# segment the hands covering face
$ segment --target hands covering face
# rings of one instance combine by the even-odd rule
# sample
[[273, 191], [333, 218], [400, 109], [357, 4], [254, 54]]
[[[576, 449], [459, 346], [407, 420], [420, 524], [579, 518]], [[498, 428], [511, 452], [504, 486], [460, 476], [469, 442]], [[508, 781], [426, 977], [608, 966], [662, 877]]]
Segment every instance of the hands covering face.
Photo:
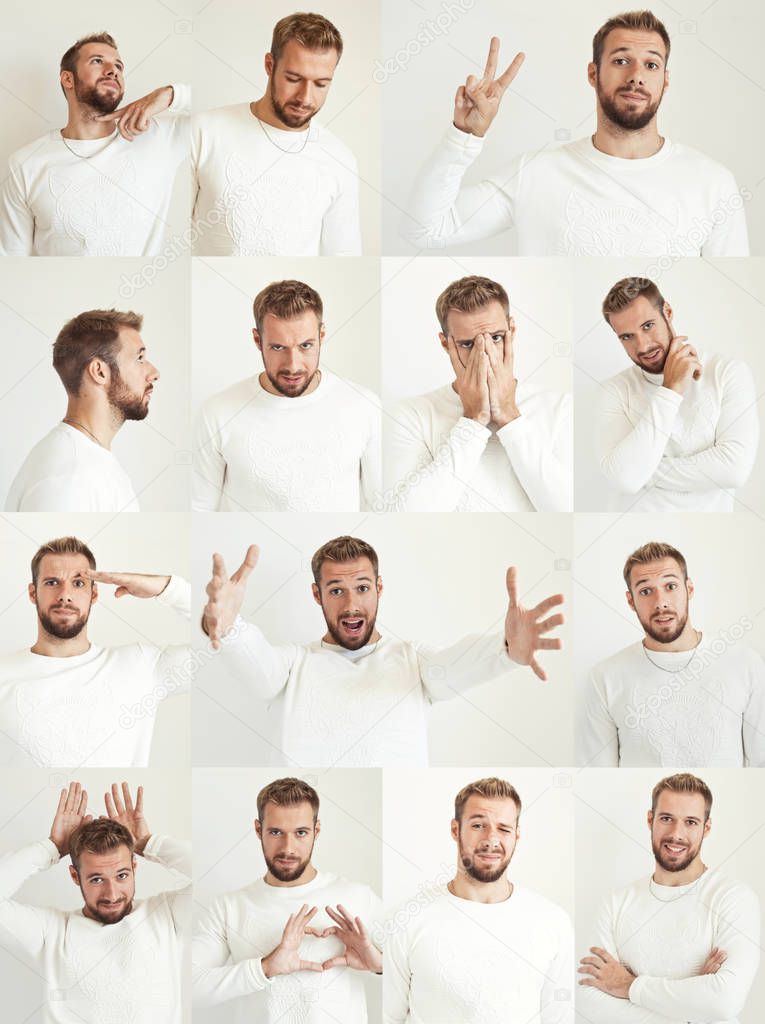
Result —
[[517, 380], [514, 375], [514, 359], [513, 344], [516, 330], [514, 320], [510, 318], [503, 344], [498, 344], [492, 334], [482, 333], [476, 337], [464, 363], [455, 340], [451, 335], [446, 340], [446, 346], [456, 377], [455, 387], [462, 402], [464, 416], [486, 426], [493, 422], [499, 429], [520, 415], [516, 402]]

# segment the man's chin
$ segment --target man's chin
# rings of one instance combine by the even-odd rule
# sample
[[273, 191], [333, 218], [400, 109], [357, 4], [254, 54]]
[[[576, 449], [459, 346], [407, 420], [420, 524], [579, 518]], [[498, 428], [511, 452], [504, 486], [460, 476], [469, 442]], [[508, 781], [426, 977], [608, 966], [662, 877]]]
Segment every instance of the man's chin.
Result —
[[308, 862], [306, 861], [290, 867], [283, 867], [275, 862], [271, 862], [267, 864], [270, 873], [280, 882], [291, 882], [300, 878], [303, 874], [307, 866]]
[[110, 913], [104, 908], [88, 908], [93, 918], [103, 925], [117, 924], [132, 911], [132, 901], [125, 905], [121, 905], [118, 909]]
[[356, 637], [349, 636], [336, 627], [330, 627], [329, 630], [334, 641], [340, 646], [347, 650], [352, 651], [359, 650], [367, 645], [370, 641], [375, 628], [374, 620], [363, 633]]

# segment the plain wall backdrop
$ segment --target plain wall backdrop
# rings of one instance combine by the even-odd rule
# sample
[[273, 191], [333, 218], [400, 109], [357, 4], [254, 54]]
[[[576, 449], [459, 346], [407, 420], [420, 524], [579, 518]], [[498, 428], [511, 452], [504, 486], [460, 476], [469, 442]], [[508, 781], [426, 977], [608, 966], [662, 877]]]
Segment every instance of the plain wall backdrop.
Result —
[[[539, 5], [508, 5], [500, 0], [424, 0], [415, 4], [405, 0], [387, 0], [383, 6], [382, 63], [375, 77], [382, 91], [383, 131], [384, 254], [412, 253], [413, 247], [399, 236], [400, 214], [406, 209], [415, 174], [451, 124], [455, 92], [469, 74], [482, 75], [492, 34], [502, 39], [498, 69], [501, 74], [519, 50], [526, 52], [526, 61], [504, 97], [499, 112], [487, 135], [483, 152], [464, 177], [467, 184], [483, 180], [523, 151], [551, 148], [592, 133], [595, 127], [595, 95], [585, 76], [596, 29], [623, 8], [611, 0], [590, 0], [574, 5], [558, 0]], [[762, 135], [753, 129], [765, 116], [765, 83], [758, 64], [759, 42], [765, 30], [765, 13], [753, 0], [694, 0], [679, 9], [664, 3], [654, 9], [671, 35], [670, 86], [663, 99], [658, 121], [661, 134], [697, 149], [731, 169], [739, 186], [753, 193], [746, 206], [752, 253], [765, 255], [765, 150]], [[515, 250], [514, 231], [450, 250], [460, 254], [507, 255]], [[698, 83], [705, 83], [701, 103]], [[444, 249], [432, 249], [429, 254], [440, 255]]]
[[[189, 841], [191, 836], [191, 808], [189, 770], [183, 765], [167, 763], [161, 772], [144, 769], [81, 769], [71, 774], [32, 767], [14, 774], [13, 783], [0, 787], [0, 857], [49, 836], [61, 789], [68, 787], [70, 781], [79, 781], [88, 792], [88, 811], [95, 817], [106, 814], [104, 795], [114, 783], [128, 782], [134, 799], [139, 785], [144, 785], [144, 813], [152, 833]], [[44, 996], [44, 979], [24, 960], [0, 942], [0, 982], [3, 992], [3, 1019], [9, 1023], [43, 1024], [42, 1003]], [[20, 903], [72, 911], [83, 906], [80, 890], [71, 880], [68, 869], [70, 862], [68, 855], [55, 866], [30, 878], [13, 896]], [[157, 893], [182, 886], [181, 878], [162, 867], [139, 858], [136, 879], [136, 898], [143, 901]], [[186, 981], [184, 987], [184, 1021], [190, 1021], [190, 1000]]]
[[[570, 525], [569, 516], [533, 513], [510, 518], [501, 514], [325, 515], [219, 513], [213, 516], [202, 513], [193, 515], [194, 622], [200, 618], [214, 550], [222, 553], [229, 575], [239, 566], [251, 542], [261, 547], [260, 560], [250, 579], [241, 615], [259, 626], [272, 644], [318, 640], [327, 628], [311, 593], [310, 556], [331, 537], [349, 534], [363, 538], [377, 550], [384, 587], [378, 614], [378, 628], [399, 638], [447, 647], [469, 633], [502, 632], [507, 607], [506, 566], [517, 564], [520, 599], [527, 607], [556, 592], [568, 593]], [[541, 652], [549, 682], [542, 684], [528, 667], [520, 667], [504, 678], [474, 689], [462, 697], [432, 705], [429, 714], [430, 763], [566, 764], [572, 761], [572, 687], [569, 669], [567, 628], [555, 632], [563, 639], [564, 651]], [[214, 657], [200, 671], [196, 682], [192, 720], [193, 764], [267, 764], [280, 753], [264, 701], [246, 698], [229, 681]]]
[[0, 465], [0, 506], [4, 507], [9, 488], [28, 453], [66, 414], [67, 395], [52, 362], [52, 345], [67, 320], [88, 309], [132, 310], [145, 316], [141, 332], [148, 358], [161, 372], [151, 399], [149, 414], [142, 422], [126, 422], [115, 438], [111, 449], [131, 478], [142, 512], [185, 514], [189, 507], [190, 441], [189, 430], [189, 349], [190, 297], [187, 261], [169, 263], [152, 285], [133, 290], [130, 283], [142, 265], [141, 259], [82, 260], [65, 258], [36, 260], [21, 257], [4, 259], [0, 281], [0, 332], [5, 342], [3, 382], [0, 395], [0, 434], [14, 443], [4, 445]]
[[[765, 331], [765, 259], [680, 260], [667, 271], [651, 277], [673, 310], [674, 329], [700, 348], [702, 355], [715, 353], [746, 362], [754, 377], [762, 430], [765, 435], [765, 350], [762, 341]], [[598, 407], [602, 383], [632, 365], [615, 333], [604, 320], [601, 311], [602, 302], [612, 285], [625, 276], [642, 276], [647, 270], [630, 260], [593, 259], [573, 261], [574, 290], [575, 476], [575, 509], [582, 512], [616, 510], [617, 493], [601, 471], [598, 462]], [[762, 512], [765, 508], [765, 460], [760, 456], [747, 483], [737, 491], [738, 508]]]
[[[294, 773], [317, 790], [320, 800], [321, 831], [316, 843], [312, 862], [318, 870], [343, 876], [351, 881], [367, 884], [381, 897], [382, 883], [382, 773], [375, 769], [310, 769], [296, 773], [276, 769], [196, 768], [193, 774], [195, 911], [198, 915], [220, 895], [240, 889], [263, 876], [266, 870], [260, 843], [254, 831], [253, 821], [257, 816], [256, 798], [259, 790], [275, 779]], [[371, 1024], [378, 1024], [381, 1010], [381, 979], [365, 974], [364, 979]], [[230, 1019], [230, 1012], [222, 1006], [211, 1010], [194, 1011], [194, 1020], [200, 1024], [223, 1024]]]
[[[377, 255], [380, 250], [380, 154], [381, 150], [379, 96], [372, 79], [374, 61], [379, 51], [379, 10], [377, 4], [356, 4], [351, 0], [326, 0], [317, 10], [337, 27], [343, 38], [344, 48], [325, 105], [315, 118], [317, 123], [328, 129], [350, 148], [358, 162], [362, 245], [363, 254]], [[193, 60], [194, 110], [198, 111], [257, 100], [265, 91], [267, 80], [264, 68], [264, 56], [270, 49], [273, 27], [280, 18], [295, 12], [296, 6], [272, 2], [255, 4], [242, 0], [212, 0], [201, 6], [195, 16], [193, 30]]]
[[[654, 865], [646, 813], [650, 809], [652, 787], [667, 773], [659, 769], [611, 769], [597, 768], [580, 771], [575, 775], [574, 792], [576, 811], [576, 916], [577, 958], [584, 957], [595, 940], [595, 927], [600, 906], [608, 894], [652, 873]], [[761, 772], [744, 772], [740, 769], [704, 769], [701, 776], [713, 793], [712, 828], [703, 845], [702, 858], [707, 867], [720, 869], [727, 878], [745, 883], [756, 891], [761, 902], [765, 902], [765, 883], [762, 866], [765, 855], [765, 794]], [[744, 1009], [737, 1019], [742, 1024], [759, 1024], [765, 1012], [765, 973], [760, 969]], [[579, 1024], [590, 1024], [583, 1016], [577, 1016]]]

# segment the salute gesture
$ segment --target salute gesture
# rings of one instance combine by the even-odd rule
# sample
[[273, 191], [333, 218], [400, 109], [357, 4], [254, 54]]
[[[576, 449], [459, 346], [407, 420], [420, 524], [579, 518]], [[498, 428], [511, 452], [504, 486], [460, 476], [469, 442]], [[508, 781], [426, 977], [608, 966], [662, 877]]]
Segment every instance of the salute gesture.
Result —
[[71, 782], [68, 790], [61, 789], [59, 801], [49, 837], [57, 848], [61, 857], [66, 856], [69, 852], [69, 840], [72, 833], [79, 826], [92, 820], [93, 816], [86, 814], [88, 797], [86, 792], [78, 782]]
[[134, 838], [135, 844], [135, 852], [140, 855], [151, 837], [151, 833], [143, 813], [143, 786], [138, 787], [135, 805], [133, 803], [128, 783], [122, 782], [122, 798], [117, 784], [113, 783], [111, 787], [111, 793], [105, 793], [105, 802], [108, 818], [117, 821], [128, 829]]
[[345, 949], [343, 954], [330, 958], [321, 965], [324, 971], [336, 966], [347, 966], [353, 969], [383, 973], [383, 959], [381, 951], [373, 944], [360, 917], [352, 918], [342, 905], [338, 905], [336, 910], [329, 906], [325, 908], [327, 913], [336, 923], [336, 927], [328, 927], [321, 931], [310, 928], [306, 929], [307, 932], [321, 938], [335, 936], [343, 942]]
[[88, 569], [83, 571], [82, 575], [95, 583], [104, 583], [116, 586], [115, 597], [119, 598], [128, 595], [139, 598], [154, 598], [164, 591], [170, 580], [170, 576], [133, 573], [109, 572], [100, 572]]
[[300, 958], [299, 947], [306, 934], [319, 934], [306, 926], [318, 911], [318, 907], [309, 908], [305, 903], [301, 909], [290, 916], [284, 929], [280, 943], [271, 953], [262, 960], [262, 967], [266, 978], [288, 974], [302, 970], [323, 971], [322, 964], [314, 961], [307, 961]]
[[552, 608], [563, 603], [564, 598], [562, 594], [553, 595], [543, 600], [533, 608], [527, 609], [518, 603], [517, 584], [517, 570], [514, 566], [508, 568], [506, 578], [508, 597], [508, 608], [505, 621], [505, 641], [510, 658], [517, 663], [530, 666], [540, 680], [547, 681], [546, 674], [536, 659], [536, 652], [540, 650], [559, 650], [563, 644], [559, 638], [549, 639], [541, 635], [564, 623], [564, 616], [559, 613], [552, 615], [540, 622], [539, 619]]
[[257, 564], [259, 553], [257, 545], [252, 545], [248, 548], [244, 561], [237, 571], [229, 579], [222, 555], [214, 553], [212, 577], [206, 588], [208, 600], [203, 611], [202, 629], [210, 638], [214, 650], [218, 650], [224, 636], [233, 625], [240, 611], [246, 591], [246, 581]]
[[516, 76], [525, 58], [525, 54], [521, 52], [517, 54], [509, 67], [495, 80], [500, 44], [498, 37], [492, 37], [487, 61], [482, 78], [478, 79], [473, 75], [469, 75], [464, 86], [459, 87], [456, 94], [453, 123], [459, 130], [483, 138], [496, 115], [503, 95]]

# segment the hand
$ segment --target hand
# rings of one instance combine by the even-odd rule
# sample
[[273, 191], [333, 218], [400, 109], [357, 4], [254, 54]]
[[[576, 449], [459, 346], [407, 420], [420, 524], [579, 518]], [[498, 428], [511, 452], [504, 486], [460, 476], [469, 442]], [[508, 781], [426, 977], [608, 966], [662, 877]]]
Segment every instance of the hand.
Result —
[[174, 92], [172, 86], [166, 86], [157, 89], [142, 97], [110, 113], [96, 116], [93, 120], [101, 122], [117, 121], [120, 134], [128, 141], [133, 141], [136, 135], [142, 134], [149, 129], [152, 117], [168, 108], [172, 103]]
[[488, 384], [491, 420], [499, 429], [521, 415], [516, 403], [517, 380], [514, 375], [514, 359], [513, 344], [515, 333], [515, 324], [511, 317], [502, 350], [492, 341], [491, 337], [487, 337], [486, 346], [489, 360], [488, 375]]
[[447, 340], [447, 349], [456, 377], [455, 385], [463, 407], [463, 415], [467, 418], [475, 420], [483, 426], [488, 426], [491, 416], [488, 377], [489, 364], [484, 335], [477, 336], [464, 364], [461, 363], [454, 339], [450, 336]]
[[595, 956], [582, 958], [579, 973], [591, 976], [580, 979], [579, 984], [584, 986], [595, 987], [608, 994], [617, 998], [627, 999], [629, 995], [629, 988], [637, 976], [626, 967], [616, 960], [604, 949], [597, 947], [593, 947], [589, 950]]
[[336, 910], [329, 906], [325, 908], [331, 919], [336, 922], [336, 927], [328, 927], [321, 931], [307, 927], [306, 932], [321, 938], [335, 936], [343, 942], [345, 949], [343, 954], [331, 958], [322, 963], [322, 969], [327, 970], [336, 966], [345, 966], [358, 970], [382, 973], [383, 965], [382, 953], [372, 942], [360, 917], [352, 918], [342, 905], [338, 905]]
[[97, 583], [104, 583], [116, 586], [114, 597], [118, 598], [128, 595], [138, 598], [154, 598], [164, 591], [170, 580], [171, 576], [133, 573], [98, 572], [89, 569], [82, 572], [83, 576]]
[[111, 793], [105, 793], [105, 802], [108, 818], [117, 821], [129, 830], [134, 839], [136, 853], [141, 855], [146, 845], [151, 837], [151, 833], [143, 813], [143, 786], [138, 786], [136, 802], [134, 807], [127, 781], [122, 782], [122, 793], [123, 799], [120, 799], [119, 787], [116, 783], [112, 784]]
[[248, 548], [244, 561], [237, 571], [229, 579], [222, 556], [217, 553], [213, 555], [213, 566], [212, 577], [206, 588], [208, 600], [203, 611], [202, 622], [202, 629], [211, 638], [213, 650], [218, 650], [225, 635], [233, 625], [241, 608], [246, 591], [246, 581], [257, 564], [259, 553], [257, 545], [252, 545]]
[[516, 76], [525, 58], [525, 54], [519, 51], [511, 64], [498, 79], [494, 80], [501, 41], [496, 37], [492, 37], [487, 61], [482, 78], [478, 79], [473, 75], [468, 76], [464, 86], [460, 86], [456, 92], [453, 122], [458, 129], [478, 137], [484, 137], [496, 115], [503, 95]]
[[299, 954], [299, 948], [305, 934], [317, 934], [306, 926], [318, 911], [318, 907], [309, 908], [304, 904], [301, 909], [290, 916], [284, 929], [280, 943], [269, 955], [262, 960], [262, 967], [266, 977], [289, 974], [300, 970], [323, 971], [322, 963], [302, 960]]
[[538, 620], [552, 608], [563, 603], [564, 598], [562, 594], [557, 594], [544, 599], [532, 609], [527, 609], [518, 603], [517, 588], [517, 567], [508, 567], [506, 581], [508, 596], [508, 609], [505, 621], [505, 640], [509, 656], [513, 661], [530, 667], [541, 681], [546, 681], [547, 676], [535, 657], [537, 650], [559, 650], [563, 644], [560, 639], [546, 639], [541, 636], [564, 622], [564, 616], [559, 613], [551, 616], [540, 622]]
[[83, 790], [80, 783], [71, 782], [68, 790], [62, 789], [60, 794], [59, 801], [49, 838], [56, 846], [62, 858], [69, 853], [69, 840], [72, 833], [79, 825], [92, 821], [92, 815], [86, 815], [87, 805], [87, 792]]
[[681, 395], [685, 394], [691, 379], [699, 380], [702, 373], [702, 367], [695, 349], [689, 344], [686, 336], [674, 336], [670, 343], [664, 367], [663, 385]]
[[699, 972], [699, 975], [713, 974], [717, 972], [727, 959], [727, 954], [717, 947], [713, 948]]

